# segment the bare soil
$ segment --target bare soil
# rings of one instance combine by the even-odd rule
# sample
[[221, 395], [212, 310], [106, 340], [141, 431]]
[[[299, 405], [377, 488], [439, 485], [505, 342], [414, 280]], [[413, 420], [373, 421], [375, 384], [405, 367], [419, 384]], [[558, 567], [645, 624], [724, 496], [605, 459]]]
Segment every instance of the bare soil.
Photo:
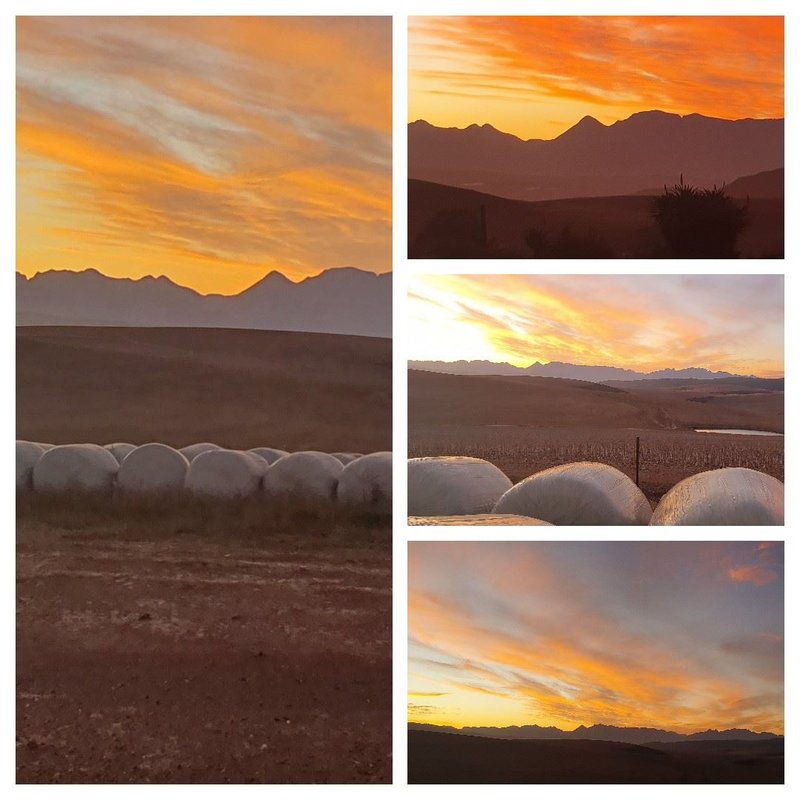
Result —
[[22, 501], [19, 506], [17, 564], [17, 780], [22, 783], [255, 782], [390, 782], [391, 776], [391, 549], [388, 523], [365, 520], [301, 520], [286, 528], [260, 524], [251, 517], [224, 525], [224, 518], [187, 519], [185, 512], [156, 519], [147, 512], [137, 515], [70, 508], [36, 507]]

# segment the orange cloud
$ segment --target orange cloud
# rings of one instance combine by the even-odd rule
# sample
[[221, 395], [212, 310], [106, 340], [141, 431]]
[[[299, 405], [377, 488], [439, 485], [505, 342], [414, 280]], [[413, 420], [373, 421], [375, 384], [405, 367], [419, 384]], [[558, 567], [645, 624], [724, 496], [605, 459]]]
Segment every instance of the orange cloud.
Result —
[[18, 19], [17, 84], [17, 268], [28, 276], [42, 269], [82, 269], [92, 266], [118, 278], [160, 273], [202, 292], [236, 293], [275, 268], [296, 279], [335, 266], [354, 266], [381, 272], [391, 267], [391, 21], [387, 18], [168, 18], [35, 18]]
[[750, 583], [759, 587], [767, 585], [777, 580], [777, 575], [773, 570], [763, 566], [755, 565], [744, 565], [729, 569], [727, 574], [731, 581], [738, 583]]
[[783, 19], [779, 17], [412, 17], [409, 24], [409, 119], [423, 118], [437, 125], [460, 126], [486, 122], [523, 138], [552, 138], [589, 113], [607, 124], [637, 111], [657, 109], [675, 113], [698, 113], [725, 118], [783, 117]]

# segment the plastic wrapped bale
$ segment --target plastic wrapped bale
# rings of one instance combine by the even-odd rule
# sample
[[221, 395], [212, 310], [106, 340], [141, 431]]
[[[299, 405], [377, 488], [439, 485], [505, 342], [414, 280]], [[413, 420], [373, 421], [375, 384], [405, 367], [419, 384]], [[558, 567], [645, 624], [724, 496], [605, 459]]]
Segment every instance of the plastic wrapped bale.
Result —
[[532, 475], [509, 489], [496, 503], [494, 512], [529, 516], [558, 525], [648, 525], [652, 514], [652, 509], [646, 497], [631, 479], [620, 471], [606, 464], [589, 462], [579, 462], [557, 466]]
[[314, 502], [331, 501], [335, 498], [337, 482], [343, 469], [341, 462], [329, 454], [313, 451], [301, 451], [284, 456], [272, 464], [264, 478], [263, 486], [265, 491], [270, 497], [278, 499], [295, 499]]
[[784, 486], [782, 482], [767, 474], [747, 468], [725, 468], [696, 474], [679, 482], [662, 497], [653, 514], [650, 524], [674, 526], [681, 525], [784, 525]]
[[357, 459], [363, 457], [363, 454], [339, 452], [331, 454], [341, 462], [345, 466]]
[[104, 448], [110, 452], [115, 458], [120, 465], [125, 457], [136, 448], [136, 445], [129, 443], [113, 443], [104, 445]]
[[416, 458], [408, 460], [408, 513], [412, 516], [442, 516], [483, 514], [491, 511], [495, 503], [512, 484], [506, 475], [490, 462], [478, 458], [458, 456]]
[[187, 459], [190, 463], [199, 455], [209, 451], [220, 450], [224, 449], [222, 447], [213, 443], [204, 442], [189, 445], [179, 449], [179, 450]]
[[392, 491], [392, 452], [376, 452], [356, 459], [345, 465], [339, 477], [336, 492], [338, 502], [347, 508], [371, 511], [380, 514], [387, 514], [391, 512]]
[[168, 445], [160, 443], [148, 443], [135, 448], [124, 459], [120, 466], [117, 476], [117, 488], [125, 495], [145, 495], [173, 493], [183, 490], [190, 463], [183, 454]]
[[250, 450], [249, 452], [262, 458], [270, 465], [282, 457], [288, 454], [288, 452], [280, 449], [265, 447], [258, 447]]
[[93, 492], [106, 492], [112, 489], [119, 466], [115, 457], [103, 447], [95, 444], [71, 444], [56, 446], [44, 452], [34, 466], [32, 479], [34, 491], [44, 493], [61, 493], [70, 491]]
[[246, 452], [217, 449], [211, 449], [197, 455], [190, 463], [186, 476], [185, 487], [194, 495], [211, 499], [233, 499], [251, 496], [259, 490], [263, 475], [263, 459]]
[[409, 526], [458, 526], [462, 525], [471, 526], [550, 526], [551, 523], [530, 517], [510, 514], [480, 514], [476, 515], [432, 516], [411, 516], [408, 521]]
[[33, 469], [36, 463], [46, 450], [41, 444], [32, 442], [16, 440], [16, 489], [19, 491], [30, 489], [32, 485], [32, 479]]

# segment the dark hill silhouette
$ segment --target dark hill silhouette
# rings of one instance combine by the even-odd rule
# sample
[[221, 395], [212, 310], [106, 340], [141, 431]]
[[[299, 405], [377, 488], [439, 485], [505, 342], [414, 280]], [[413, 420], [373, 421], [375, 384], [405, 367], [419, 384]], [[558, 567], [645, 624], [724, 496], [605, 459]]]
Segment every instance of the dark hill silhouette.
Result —
[[779, 738], [750, 741], [688, 741], [652, 743], [645, 745], [593, 740], [511, 740], [410, 729], [408, 736], [408, 783], [454, 784], [599, 783], [609, 784], [632, 783], [664, 784], [707, 783], [727, 784], [744, 783], [782, 783], [784, 779], [784, 740]]
[[544, 727], [536, 725], [510, 726], [495, 727], [491, 726], [467, 726], [460, 728], [449, 726], [439, 726], [422, 723], [409, 723], [409, 730], [422, 730], [491, 738], [548, 740], [561, 739], [607, 741], [631, 744], [660, 743], [708, 740], [719, 741], [765, 740], [783, 738], [771, 732], [755, 732], [747, 729], [707, 730], [684, 734], [657, 728], [645, 727], [626, 727], [598, 724], [589, 726], [581, 725], [572, 730], [566, 730], [553, 726]]
[[[484, 183], [476, 182], [465, 188], [411, 179], [408, 184], [408, 255], [412, 258], [643, 258], [666, 257], [665, 242], [655, 220], [653, 192], [663, 192], [663, 185], [644, 194], [619, 195], [608, 191], [609, 196], [574, 197], [535, 201], [512, 199], [488, 193]], [[736, 243], [736, 250], [742, 258], [783, 258], [784, 240], [784, 197], [763, 196], [755, 191], [747, 202], [747, 224]], [[681, 180], [677, 172], [669, 183]]]
[[472, 125], [464, 129], [436, 127], [421, 119], [408, 125], [409, 178], [475, 189], [498, 196], [529, 200], [634, 194], [648, 187], [659, 187], [677, 182], [681, 173], [693, 185], [708, 186], [731, 182], [741, 176], [783, 167], [784, 129], [783, 119], [753, 119], [725, 120], [694, 114], [683, 116], [657, 111], [644, 111], [607, 126], [588, 116], [552, 140], [531, 139], [526, 141], [486, 125]]
[[53, 325], [159, 327], [202, 327], [297, 331], [385, 337], [391, 336], [391, 274], [380, 275], [351, 268], [337, 268], [294, 283], [276, 270], [236, 296], [202, 295], [191, 289], [177, 285], [167, 277], [144, 277], [138, 280], [109, 278], [93, 268], [81, 272], [61, 271], [42, 272], [29, 279], [18, 273], [16, 278], [17, 326]]
[[737, 198], [784, 198], [784, 168], [765, 171], [752, 175], [743, 176], [730, 183], [726, 188], [729, 196]]

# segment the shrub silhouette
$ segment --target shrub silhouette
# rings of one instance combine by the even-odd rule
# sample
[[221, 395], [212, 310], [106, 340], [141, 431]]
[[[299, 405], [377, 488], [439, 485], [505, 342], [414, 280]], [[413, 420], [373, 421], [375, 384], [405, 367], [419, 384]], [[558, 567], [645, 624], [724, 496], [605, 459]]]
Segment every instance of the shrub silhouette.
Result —
[[554, 236], [542, 226], [530, 228], [525, 237], [526, 244], [536, 258], [610, 258], [615, 256], [611, 247], [594, 230], [579, 231], [575, 232], [569, 224], [561, 229], [559, 236]]
[[702, 189], [684, 183], [682, 174], [679, 183], [669, 187], [665, 186], [663, 194], [656, 198], [654, 216], [665, 242], [667, 256], [686, 258], [729, 258], [737, 256], [736, 243], [739, 236], [746, 226], [748, 215], [748, 205], [741, 206], [726, 194], [725, 186]]

